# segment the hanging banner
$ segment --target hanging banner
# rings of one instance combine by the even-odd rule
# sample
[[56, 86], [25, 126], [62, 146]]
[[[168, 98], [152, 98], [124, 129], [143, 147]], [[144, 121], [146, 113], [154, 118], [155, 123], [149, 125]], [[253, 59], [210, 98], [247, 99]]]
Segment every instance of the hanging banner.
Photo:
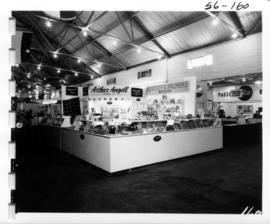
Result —
[[184, 92], [188, 92], [189, 90], [189, 81], [185, 81], [181, 82], [173, 83], [159, 85], [155, 86], [147, 87], [146, 90], [146, 95], [150, 95], [165, 94], [171, 93]]

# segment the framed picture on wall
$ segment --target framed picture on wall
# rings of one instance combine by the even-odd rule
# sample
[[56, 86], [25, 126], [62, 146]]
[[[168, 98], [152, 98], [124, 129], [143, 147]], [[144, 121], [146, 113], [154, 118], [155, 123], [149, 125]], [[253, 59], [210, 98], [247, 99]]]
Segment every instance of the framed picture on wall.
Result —
[[207, 103], [207, 109], [208, 111], [213, 110], [213, 101], [212, 100], [208, 100]]
[[253, 114], [253, 105], [237, 105], [237, 113], [240, 114]]

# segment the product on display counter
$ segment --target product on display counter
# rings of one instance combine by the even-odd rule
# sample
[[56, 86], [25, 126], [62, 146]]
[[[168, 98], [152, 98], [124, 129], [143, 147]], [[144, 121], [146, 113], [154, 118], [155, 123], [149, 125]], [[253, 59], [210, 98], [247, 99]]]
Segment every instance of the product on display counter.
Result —
[[62, 117], [63, 119], [63, 123], [62, 121], [61, 127], [70, 127], [71, 126], [71, 122], [70, 121], [71, 117], [69, 116], [64, 116]]

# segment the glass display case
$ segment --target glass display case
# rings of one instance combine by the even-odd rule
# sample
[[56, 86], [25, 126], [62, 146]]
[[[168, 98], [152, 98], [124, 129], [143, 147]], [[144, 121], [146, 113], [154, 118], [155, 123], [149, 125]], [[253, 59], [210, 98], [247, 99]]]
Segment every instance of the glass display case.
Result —
[[[142, 120], [130, 121], [129, 123], [123, 122], [122, 123], [118, 122], [108, 122], [100, 121], [80, 120], [80, 126], [78, 130], [83, 132], [101, 135], [126, 135], [160, 133], [164, 132], [177, 131], [189, 129], [194, 129], [201, 128], [212, 127], [214, 123], [214, 119], [209, 118], [205, 119], [193, 118], [195, 119], [186, 119], [175, 121], [169, 122], [168, 120], [156, 120], [140, 121]], [[74, 129], [75, 127], [74, 125], [69, 129]]]

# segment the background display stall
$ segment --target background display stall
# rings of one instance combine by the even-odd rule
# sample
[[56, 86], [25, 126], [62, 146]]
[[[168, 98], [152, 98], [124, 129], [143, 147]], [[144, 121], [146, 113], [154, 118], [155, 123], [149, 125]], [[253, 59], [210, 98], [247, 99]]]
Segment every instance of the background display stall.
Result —
[[225, 111], [226, 116], [235, 117], [235, 116], [244, 115], [247, 117], [252, 117], [253, 114], [261, 107], [262, 107], [262, 94], [260, 86], [253, 84], [255, 85], [230, 86], [217, 88], [213, 88], [213, 99], [214, 103], [220, 103], [220, 107]]
[[217, 109], [224, 110], [224, 117], [228, 118], [223, 120], [223, 132], [224, 146], [228, 146], [240, 144], [253, 144], [251, 143], [261, 144], [262, 140], [262, 119], [253, 119], [253, 114], [257, 111], [262, 109], [262, 97], [261, 90], [260, 86], [256, 85], [241, 85], [237, 86], [231, 86], [216, 88], [213, 89], [213, 100], [217, 105]]
[[148, 111], [156, 111], [159, 120], [165, 119], [168, 117], [175, 119], [188, 114], [195, 115], [195, 95], [196, 79], [197, 78], [193, 77], [185, 80], [173, 83], [168, 83], [154, 86], [150, 86], [146, 88], [146, 102]]

